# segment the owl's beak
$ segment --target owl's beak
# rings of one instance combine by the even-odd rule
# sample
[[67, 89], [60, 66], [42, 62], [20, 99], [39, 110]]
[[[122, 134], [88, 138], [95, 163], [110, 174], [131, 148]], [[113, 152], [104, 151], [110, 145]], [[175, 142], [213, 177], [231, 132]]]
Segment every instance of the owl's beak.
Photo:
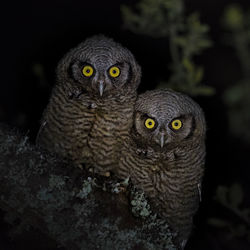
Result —
[[105, 82], [101, 81], [99, 83], [99, 91], [101, 97], [103, 95], [104, 87], [104, 83]]
[[160, 137], [160, 144], [161, 148], [163, 148], [165, 140], [164, 139], [164, 133], [162, 133]]

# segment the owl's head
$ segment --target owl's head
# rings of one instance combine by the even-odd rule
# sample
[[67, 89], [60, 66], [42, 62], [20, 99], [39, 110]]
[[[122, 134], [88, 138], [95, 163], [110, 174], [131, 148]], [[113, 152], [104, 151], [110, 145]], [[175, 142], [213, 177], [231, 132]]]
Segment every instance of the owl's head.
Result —
[[59, 63], [57, 70], [58, 83], [74, 85], [91, 94], [102, 96], [123, 91], [125, 89], [129, 89], [136, 90], [139, 84], [141, 76], [141, 69], [130, 51], [114, 41], [113, 40], [102, 35], [98, 35], [87, 39], [69, 52]]
[[139, 96], [135, 106], [134, 123], [133, 131], [137, 142], [142, 143], [148, 147], [154, 148], [158, 150], [168, 150], [177, 147], [185, 147], [190, 144], [204, 140], [206, 127], [205, 124], [205, 119], [202, 111], [198, 104], [193, 101], [192, 99], [185, 95], [171, 90], [160, 90], [148, 91]]

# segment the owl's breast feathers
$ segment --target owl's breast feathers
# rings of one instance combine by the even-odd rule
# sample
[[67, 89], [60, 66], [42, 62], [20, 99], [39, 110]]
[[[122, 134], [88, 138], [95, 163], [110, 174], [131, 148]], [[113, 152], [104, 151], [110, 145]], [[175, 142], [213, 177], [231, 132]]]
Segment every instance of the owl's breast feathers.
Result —
[[111, 170], [116, 166], [119, 159], [122, 146], [123, 142], [128, 135], [130, 130], [132, 126], [132, 122], [133, 112], [136, 95], [132, 96], [131, 95], [125, 98], [123, 94], [122, 98], [115, 97], [106, 99], [101, 99], [95, 100], [96, 106], [95, 112], [95, 117], [91, 128], [89, 131], [87, 142], [91, 152], [91, 158], [89, 163], [93, 165], [97, 173], [103, 173]]
[[87, 94], [82, 94], [77, 97], [71, 97], [61, 88], [55, 88], [52, 95], [49, 103], [44, 113], [43, 121], [47, 124], [40, 129], [37, 140], [38, 144], [49, 150], [72, 160], [78, 164], [83, 163], [94, 165], [97, 171], [106, 171], [107, 168], [111, 168], [116, 163], [123, 138], [127, 136], [132, 124], [132, 117], [136, 94], [125, 97], [122, 92], [120, 97], [118, 96], [106, 98], [96, 98]]
[[46, 125], [40, 128], [37, 138], [37, 144], [50, 151], [74, 161], [80, 160], [83, 153], [87, 156], [89, 155], [89, 150], [87, 150], [87, 136], [95, 118], [94, 111], [90, 108], [91, 100], [86, 94], [84, 103], [73, 94], [61, 87], [56, 85], [53, 91], [48, 104], [44, 112], [42, 120]]
[[[128, 153], [121, 158], [119, 165], [118, 175], [124, 178], [130, 176], [131, 182], [138, 188], [144, 191], [151, 202], [151, 204], [157, 213], [166, 218], [171, 228], [177, 233], [179, 238], [181, 241], [187, 239], [192, 228], [192, 218], [198, 208], [200, 197], [200, 186], [203, 176], [205, 151], [194, 149], [189, 151], [173, 150], [164, 154], [157, 152], [141, 150], [135, 150], [136, 145], [129, 139], [126, 144], [126, 151]], [[199, 147], [203, 148], [203, 144]]]

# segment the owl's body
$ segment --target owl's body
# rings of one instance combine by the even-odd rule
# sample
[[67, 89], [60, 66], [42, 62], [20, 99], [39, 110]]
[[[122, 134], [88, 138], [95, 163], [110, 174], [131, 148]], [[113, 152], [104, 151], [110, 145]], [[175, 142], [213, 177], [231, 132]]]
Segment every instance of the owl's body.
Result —
[[140, 67], [136, 62], [132, 54], [126, 49], [112, 40], [103, 36], [95, 36], [87, 40], [71, 51], [65, 56], [59, 64], [57, 70], [57, 82], [52, 92], [49, 103], [44, 113], [40, 130], [37, 139], [37, 143], [48, 150], [56, 153], [71, 160], [77, 164], [84, 164], [88, 166], [94, 167], [96, 172], [102, 174], [112, 169], [117, 160], [123, 137], [127, 136], [132, 125], [132, 118], [136, 96], [136, 90], [140, 80]]
[[123, 154], [115, 174], [122, 178], [130, 177], [132, 183], [138, 188], [144, 191], [151, 203], [158, 213], [166, 219], [173, 231], [177, 233], [177, 240], [180, 246], [184, 247], [192, 228], [192, 222], [193, 216], [198, 209], [200, 197], [200, 186], [204, 170], [205, 152], [205, 120], [202, 112], [198, 105], [186, 96], [169, 90], [157, 90], [153, 91], [149, 91], [139, 96], [135, 108], [134, 125], [130, 134], [130, 137], [125, 140]]

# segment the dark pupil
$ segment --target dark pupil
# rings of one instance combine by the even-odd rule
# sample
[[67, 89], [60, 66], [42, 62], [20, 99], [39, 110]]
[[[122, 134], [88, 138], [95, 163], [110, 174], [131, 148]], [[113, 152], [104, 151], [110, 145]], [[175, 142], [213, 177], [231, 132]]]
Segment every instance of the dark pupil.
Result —
[[150, 127], [152, 124], [151, 120], [148, 124]]
[[177, 122], [175, 122], [175, 126], [178, 126], [180, 124]]
[[90, 69], [88, 69], [87, 68], [86, 73], [90, 73]]
[[116, 70], [113, 70], [113, 74], [116, 74]]

